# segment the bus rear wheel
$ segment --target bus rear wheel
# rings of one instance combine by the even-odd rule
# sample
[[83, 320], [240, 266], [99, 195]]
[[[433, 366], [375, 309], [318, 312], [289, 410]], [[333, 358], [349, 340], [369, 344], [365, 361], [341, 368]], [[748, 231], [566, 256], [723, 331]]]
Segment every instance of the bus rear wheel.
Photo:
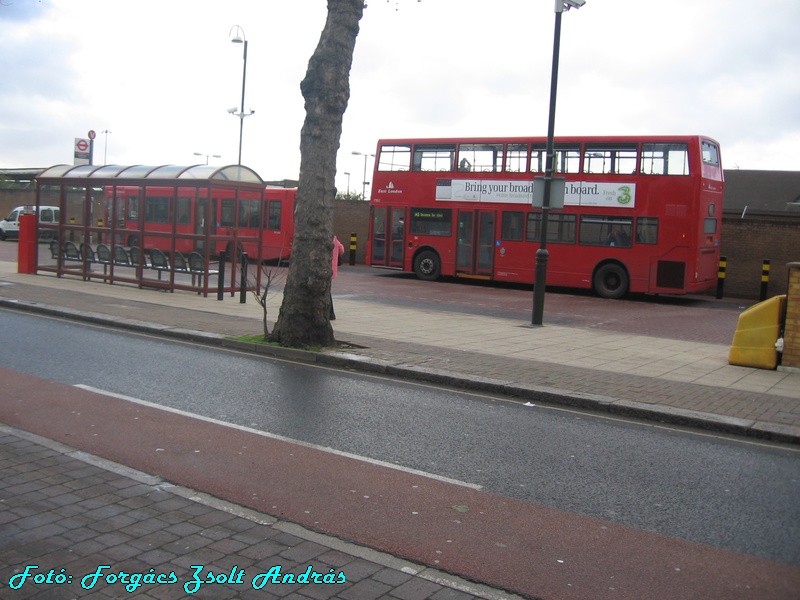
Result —
[[595, 292], [601, 297], [609, 299], [617, 299], [621, 298], [628, 292], [629, 280], [627, 272], [621, 265], [614, 263], [609, 263], [599, 267], [594, 276], [593, 285]]
[[414, 262], [414, 272], [419, 279], [427, 281], [435, 281], [440, 277], [441, 271], [441, 261], [439, 255], [432, 251], [426, 250], [417, 255]]

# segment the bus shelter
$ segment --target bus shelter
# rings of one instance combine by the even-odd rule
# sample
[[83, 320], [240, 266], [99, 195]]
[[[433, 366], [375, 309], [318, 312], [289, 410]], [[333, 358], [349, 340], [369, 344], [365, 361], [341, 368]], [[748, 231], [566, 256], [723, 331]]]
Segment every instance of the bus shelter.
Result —
[[[50, 205], [60, 209], [60, 220], [50, 223], [37, 221], [36, 271], [113, 283], [119, 282], [167, 290], [188, 290], [208, 295], [209, 291], [235, 292], [244, 286], [249, 290], [260, 286], [261, 268], [256, 268], [252, 278], [248, 278], [244, 249], [252, 249], [248, 257], [261, 263], [262, 227], [238, 227], [243, 223], [262, 223], [265, 183], [255, 171], [239, 165], [221, 167], [205, 165], [181, 166], [57, 165], [45, 170], [37, 177], [36, 212]], [[231, 262], [226, 274], [225, 261]]]

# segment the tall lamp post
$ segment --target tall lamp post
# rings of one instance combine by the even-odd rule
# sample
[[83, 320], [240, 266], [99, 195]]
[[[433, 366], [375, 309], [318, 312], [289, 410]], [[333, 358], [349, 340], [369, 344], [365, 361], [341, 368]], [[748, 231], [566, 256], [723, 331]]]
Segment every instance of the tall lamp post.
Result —
[[239, 44], [243, 44], [243, 68], [242, 85], [241, 104], [238, 113], [236, 108], [229, 109], [228, 112], [233, 115], [239, 117], [240, 121], [239, 145], [238, 164], [242, 165], [242, 149], [243, 123], [245, 118], [255, 113], [252, 109], [246, 114], [244, 110], [246, 81], [248, 40], [247, 42], [244, 31], [240, 26], [236, 25], [231, 28], [229, 34], [232, 43]]
[[572, 8], [578, 9], [585, 4], [585, 0], [555, 0], [555, 24], [549, 112], [548, 131], [546, 150], [546, 167], [543, 190], [542, 217], [540, 236], [540, 246], [536, 253], [536, 265], [533, 300], [532, 325], [542, 325], [545, 295], [547, 266], [549, 258], [549, 253], [547, 249], [548, 219], [551, 203], [552, 182], [555, 169], [554, 134], [560, 42], [562, 13]]
[[112, 133], [110, 130], [106, 129], [100, 132], [104, 134], [104, 163], [102, 164], [106, 165], [107, 163], [107, 150], [108, 134]]
[[374, 157], [375, 155], [353, 151], [351, 155], [360, 156], [364, 156], [364, 171], [362, 184], [362, 199], [366, 200], [366, 188], [367, 182], [366, 178], [367, 174], [367, 162], [369, 157]]

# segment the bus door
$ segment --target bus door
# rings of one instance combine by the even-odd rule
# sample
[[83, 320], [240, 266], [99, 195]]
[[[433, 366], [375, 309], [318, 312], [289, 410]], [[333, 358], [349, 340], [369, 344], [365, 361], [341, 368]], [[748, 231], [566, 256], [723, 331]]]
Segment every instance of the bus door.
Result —
[[372, 257], [371, 264], [377, 266], [384, 266], [398, 268], [403, 268], [404, 264], [405, 232], [405, 208], [399, 208], [376, 206], [373, 208], [372, 225]]
[[493, 273], [494, 243], [494, 229], [495, 211], [473, 210], [459, 210], [458, 214], [456, 276], [470, 276], [480, 278], [491, 278]]

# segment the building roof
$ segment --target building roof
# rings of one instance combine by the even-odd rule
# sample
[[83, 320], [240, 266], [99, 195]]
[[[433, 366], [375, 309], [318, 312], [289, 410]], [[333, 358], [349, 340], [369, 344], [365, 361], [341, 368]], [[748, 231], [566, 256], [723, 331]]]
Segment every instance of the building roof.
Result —
[[767, 171], [745, 170], [725, 170], [724, 212], [740, 215], [750, 214], [773, 215], [800, 215], [800, 171]]

